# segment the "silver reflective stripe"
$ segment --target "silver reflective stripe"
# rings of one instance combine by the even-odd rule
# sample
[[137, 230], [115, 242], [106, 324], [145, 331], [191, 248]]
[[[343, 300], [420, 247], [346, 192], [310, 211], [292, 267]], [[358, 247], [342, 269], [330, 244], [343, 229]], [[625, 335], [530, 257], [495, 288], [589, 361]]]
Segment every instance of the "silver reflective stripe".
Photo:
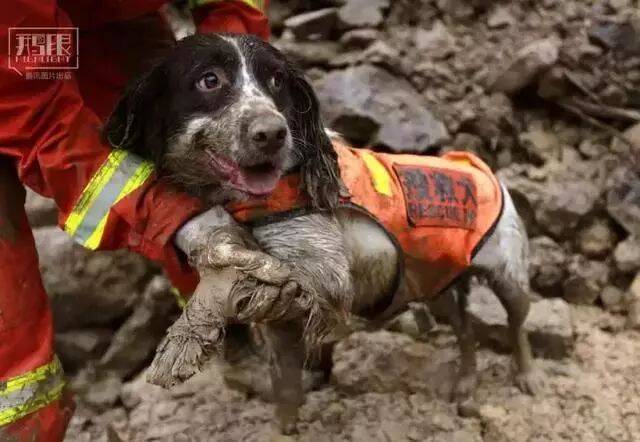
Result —
[[65, 384], [63, 371], [58, 359], [54, 358], [51, 362], [21, 375], [0, 383], [0, 426], [9, 424], [48, 405], [61, 397]]
[[144, 163], [140, 159], [133, 155], [127, 155], [118, 166], [115, 170], [107, 183], [100, 191], [98, 196], [88, 210], [81, 223], [74, 234], [74, 238], [81, 244], [85, 244], [93, 233], [100, 222], [108, 213], [111, 208], [116, 202], [120, 194], [130, 178], [135, 175], [136, 170]]

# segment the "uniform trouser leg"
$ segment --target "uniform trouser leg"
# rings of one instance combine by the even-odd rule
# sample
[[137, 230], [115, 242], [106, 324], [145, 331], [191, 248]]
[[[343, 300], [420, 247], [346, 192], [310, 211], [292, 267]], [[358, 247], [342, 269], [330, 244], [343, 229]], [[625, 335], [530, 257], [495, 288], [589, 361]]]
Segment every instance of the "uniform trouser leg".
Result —
[[0, 157], [0, 441], [16, 441], [58, 442], [63, 439], [66, 427], [73, 411], [72, 401], [64, 391], [64, 382], [62, 370], [53, 350], [53, 328], [51, 312], [39, 273], [37, 254], [32, 233], [27, 221], [24, 205], [25, 192], [18, 180], [11, 162]]

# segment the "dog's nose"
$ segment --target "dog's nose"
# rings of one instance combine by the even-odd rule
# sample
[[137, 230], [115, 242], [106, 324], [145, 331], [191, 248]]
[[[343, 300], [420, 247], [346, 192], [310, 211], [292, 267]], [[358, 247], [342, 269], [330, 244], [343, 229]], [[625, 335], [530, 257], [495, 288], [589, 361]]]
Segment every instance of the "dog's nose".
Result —
[[286, 122], [282, 117], [275, 115], [257, 117], [256, 120], [249, 125], [248, 134], [249, 138], [256, 147], [268, 153], [275, 153], [282, 148], [288, 133]]

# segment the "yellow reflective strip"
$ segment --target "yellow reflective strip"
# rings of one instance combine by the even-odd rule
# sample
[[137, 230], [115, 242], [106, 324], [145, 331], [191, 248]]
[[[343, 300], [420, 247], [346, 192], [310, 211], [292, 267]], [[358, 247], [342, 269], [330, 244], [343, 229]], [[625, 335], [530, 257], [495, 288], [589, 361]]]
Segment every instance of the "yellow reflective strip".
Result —
[[386, 196], [392, 196], [393, 194], [391, 184], [392, 180], [390, 175], [386, 168], [371, 154], [365, 151], [361, 156], [370, 173], [374, 188], [379, 193]]
[[[144, 161], [139, 166], [131, 177], [127, 181], [113, 204], [117, 204], [123, 198], [138, 188], [147, 180], [154, 170], [152, 163]], [[101, 242], [109, 212], [100, 220], [100, 221], [92, 233], [83, 244], [87, 248], [91, 250], [96, 250]]]
[[56, 384], [48, 391], [42, 393], [30, 400], [24, 404], [2, 410], [0, 410], [0, 426], [8, 424], [16, 421], [27, 415], [47, 406], [61, 397], [65, 384], [64, 380]]
[[64, 229], [69, 235], [73, 236], [91, 207], [100, 194], [101, 191], [109, 181], [120, 164], [127, 155], [127, 152], [120, 150], [114, 150], [109, 155], [103, 164], [93, 176], [83, 191], [74, 208], [65, 223]]
[[[263, 12], [265, 11], [264, 0], [237, 0]], [[220, 2], [225, 0], [189, 0], [189, 6], [191, 9], [199, 7], [208, 4]]]
[[[49, 363], [39, 367], [22, 375], [10, 379], [3, 384], [5, 384], [4, 388], [0, 390], [0, 398], [14, 391], [16, 391], [22, 388], [26, 385], [32, 384], [43, 380], [50, 376], [62, 373], [62, 367], [58, 358], [54, 356], [53, 360]], [[0, 382], [0, 386], [4, 383]]]
[[187, 300], [176, 287], [171, 287], [171, 292], [174, 296], [178, 305], [181, 309], [184, 309], [188, 301]]

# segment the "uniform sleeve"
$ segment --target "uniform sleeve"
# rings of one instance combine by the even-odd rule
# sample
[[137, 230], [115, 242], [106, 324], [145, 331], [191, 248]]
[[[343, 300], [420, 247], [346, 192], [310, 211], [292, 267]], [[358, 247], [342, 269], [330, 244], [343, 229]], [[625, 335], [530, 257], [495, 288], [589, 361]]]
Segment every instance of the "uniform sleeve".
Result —
[[190, 0], [190, 4], [196, 24], [199, 33], [206, 33], [223, 32], [253, 34], [265, 40], [269, 40], [270, 30], [266, 13], [269, 0]]
[[[105, 249], [128, 248], [162, 264], [180, 289], [187, 291], [196, 283], [195, 273], [186, 265], [173, 244], [174, 233], [181, 225], [201, 211], [201, 206], [198, 200], [179, 192], [157, 179], [152, 165], [124, 151], [112, 150], [101, 138], [101, 122], [93, 112], [84, 104], [73, 75], [68, 79], [55, 80], [27, 79], [26, 72], [8, 68], [8, 28], [14, 24], [0, 22], [0, 143], [0, 155], [13, 159], [22, 182], [38, 193], [53, 198], [58, 206], [60, 226], [78, 242], [90, 249]], [[31, 10], [22, 9], [16, 17], [16, 25], [60, 27], [70, 26], [68, 18], [53, 5], [41, 2]]]

